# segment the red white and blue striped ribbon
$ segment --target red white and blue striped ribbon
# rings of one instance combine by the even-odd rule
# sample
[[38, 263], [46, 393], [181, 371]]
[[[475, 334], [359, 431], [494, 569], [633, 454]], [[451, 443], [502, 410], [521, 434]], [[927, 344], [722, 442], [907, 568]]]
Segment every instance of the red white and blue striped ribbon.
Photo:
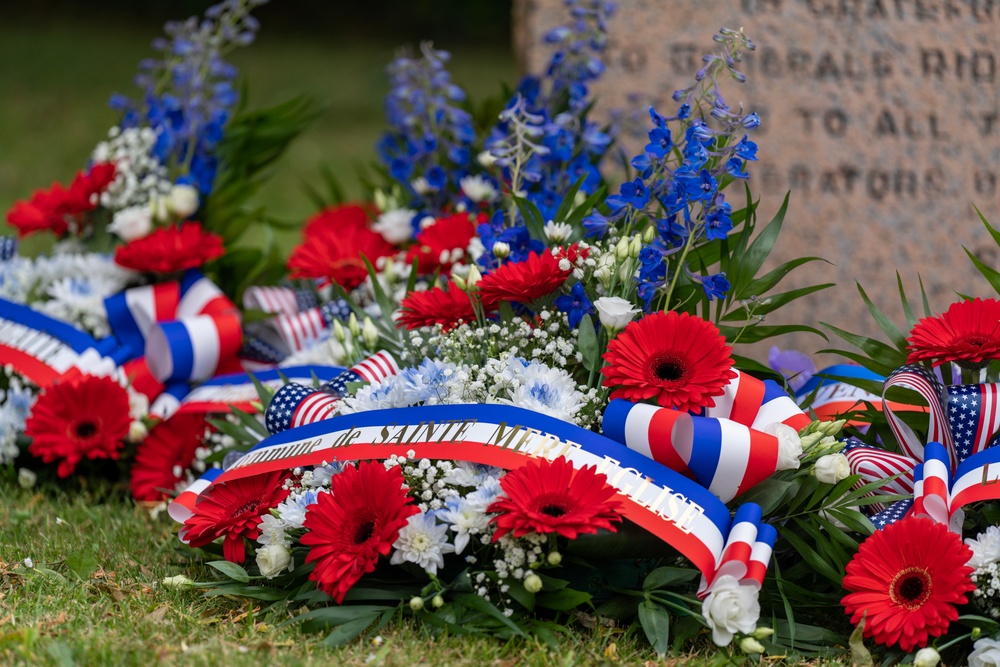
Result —
[[229, 374], [217, 376], [197, 386], [184, 396], [179, 406], [179, 413], [213, 413], [228, 412], [235, 408], [249, 413], [255, 410], [254, 404], [260, 400], [254, 379], [264, 386], [276, 391], [285, 385], [285, 379], [292, 383], [307, 384], [317, 379], [322, 382], [329, 382], [346, 370], [341, 367], [313, 365], [263, 370], [252, 374], [246, 373]]
[[924, 460], [923, 443], [910, 426], [897, 416], [885, 398], [888, 391], [894, 387], [903, 387], [917, 392], [927, 404], [929, 411], [927, 442], [938, 442], [944, 445], [949, 454], [950, 468], [954, 469], [958, 462], [948, 421], [944, 406], [947, 400], [947, 393], [943, 384], [928, 369], [915, 364], [902, 366], [889, 375], [883, 387], [883, 411], [896, 438], [904, 452], [917, 461]]
[[810, 424], [811, 420], [781, 386], [770, 380], [761, 380], [733, 368], [737, 375], [726, 385], [722, 396], [714, 397], [715, 406], [705, 408], [704, 416], [714, 418], [726, 418], [754, 429], [761, 430], [773, 423], [783, 423], [799, 431]]
[[[603, 427], [604, 434], [634, 450], [700, 482], [723, 501], [727, 502], [767, 478], [778, 469], [779, 440], [774, 436], [730, 419], [696, 416], [680, 411], [616, 399], [610, 403], [604, 414]], [[739, 413], [744, 418], [754, 421], [749, 414]]]
[[268, 313], [279, 313], [289, 315], [295, 315], [299, 310], [298, 301], [295, 290], [289, 287], [269, 286], [251, 286], [244, 291], [243, 302], [245, 308], [261, 310]]
[[109, 320], [116, 337], [137, 356], [145, 354], [147, 365], [154, 378], [161, 382], [205, 380], [218, 372], [234, 371], [235, 357], [242, 339], [240, 316], [232, 302], [208, 279], [199, 272], [192, 270], [186, 272], [180, 283], [172, 282], [130, 289], [104, 300]]
[[[759, 589], [763, 582], [777, 536], [777, 532], [773, 526], [762, 522], [761, 508], [753, 503], [746, 503], [737, 508], [715, 575], [715, 580], [724, 575], [732, 576], [739, 581], [748, 583]], [[703, 577], [699, 590], [699, 595], [704, 596], [711, 592], [711, 582]]]
[[[575, 467], [593, 465], [607, 477], [607, 483], [617, 491], [624, 516], [675, 547], [700, 570], [709, 589], [723, 562], [732, 521], [727, 507], [704, 487], [637, 453], [622, 448], [618, 443], [595, 433], [539, 413], [505, 405], [450, 405], [368, 411], [334, 418], [270, 436], [213, 479], [202, 478], [191, 491], [183, 493], [170, 505], [169, 514], [178, 522], [190, 517], [199, 496], [214, 484], [297, 467], [321, 465], [325, 461], [351, 461], [405, 456], [412, 450], [416, 458], [462, 460], [513, 470], [540, 456], [551, 460], [563, 456]], [[750, 530], [744, 525], [731, 543], [729, 560], [746, 559], [744, 579], [757, 581], [763, 577], [759, 565], [765, 563], [770, 531], [759, 526], [748, 556], [735, 542], [748, 542]], [[739, 511], [740, 523], [753, 523], [760, 509]]]

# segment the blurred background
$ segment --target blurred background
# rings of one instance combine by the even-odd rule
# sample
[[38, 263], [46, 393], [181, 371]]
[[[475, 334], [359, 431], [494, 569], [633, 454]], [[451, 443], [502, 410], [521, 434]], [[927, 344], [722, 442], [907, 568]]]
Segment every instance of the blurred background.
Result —
[[[366, 2], [312, 2], [305, 0], [275, 0], [255, 11], [262, 24], [256, 43], [228, 56], [249, 86], [249, 108], [258, 108], [278, 103], [305, 92], [326, 103], [325, 113], [294, 145], [259, 198], [277, 218], [302, 221], [314, 211], [303, 185], [322, 187], [319, 171], [326, 164], [350, 196], [361, 193], [355, 167], [375, 162], [374, 146], [384, 125], [382, 100], [389, 87], [384, 68], [400, 48], [415, 48], [425, 39], [452, 53], [452, 76], [474, 99], [499, 94], [501, 82], [516, 84], [517, 73], [511, 47], [511, 0], [370, 0]], [[111, 93], [138, 94], [133, 82], [139, 60], [156, 55], [149, 43], [162, 34], [162, 23], [200, 14], [214, 2], [193, 0], [45, 0], [23, 4], [0, 0], [0, 210], [5, 214], [15, 200], [28, 198], [35, 189], [48, 187], [53, 181], [68, 183], [119, 117], [107, 106]]]

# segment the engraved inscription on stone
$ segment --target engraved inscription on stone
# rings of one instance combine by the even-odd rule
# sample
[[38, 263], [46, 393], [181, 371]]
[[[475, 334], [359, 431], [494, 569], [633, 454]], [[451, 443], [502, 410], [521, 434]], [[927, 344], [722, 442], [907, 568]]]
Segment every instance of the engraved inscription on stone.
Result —
[[[838, 282], [838, 286], [783, 308], [768, 323], [826, 321], [848, 330], [882, 338], [853, 284], [859, 281], [876, 304], [902, 325], [895, 274], [898, 269], [913, 304], [919, 304], [919, 272], [935, 313], [944, 309], [959, 293], [990, 296], [993, 292], [966, 256], [963, 246], [991, 265], [1000, 264], [1000, 255], [974, 210], [977, 205], [987, 219], [1000, 228], [1000, 0], [620, 0], [611, 22], [606, 76], [594, 86], [600, 115], [625, 106], [628, 93], [641, 93], [662, 111], [673, 110], [672, 91], [688, 84], [719, 27], [743, 28], [759, 47], [743, 65], [749, 81], [742, 86], [734, 82], [724, 90], [728, 103], [759, 112], [764, 124], [755, 134], [760, 161], [751, 165], [751, 185], [768, 219], [791, 189], [791, 208], [772, 262], [810, 255], [825, 257], [832, 265], [813, 264], [792, 274], [782, 286], [787, 289], [820, 282]], [[515, 45], [525, 67], [540, 71], [550, 53], [540, 40], [546, 30], [566, 20], [562, 0], [515, 0]], [[782, 342], [811, 352], [827, 346], [820, 338], [800, 335]], [[836, 347], [850, 347], [832, 337]]]

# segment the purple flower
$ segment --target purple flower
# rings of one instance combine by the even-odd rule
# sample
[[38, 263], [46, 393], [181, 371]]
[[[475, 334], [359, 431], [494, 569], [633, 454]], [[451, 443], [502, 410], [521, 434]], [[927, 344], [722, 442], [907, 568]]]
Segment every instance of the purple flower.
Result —
[[796, 391], [806, 384], [817, 371], [816, 367], [809, 356], [797, 350], [788, 350], [782, 351], [776, 346], [770, 347], [768, 363], [771, 368], [782, 375], [787, 380], [790, 387]]

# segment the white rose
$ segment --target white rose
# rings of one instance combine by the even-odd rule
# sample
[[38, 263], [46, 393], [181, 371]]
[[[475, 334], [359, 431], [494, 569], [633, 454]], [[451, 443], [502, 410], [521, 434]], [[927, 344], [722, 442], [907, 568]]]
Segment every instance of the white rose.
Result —
[[926, 647], [919, 650], [914, 657], [914, 667], [936, 667], [940, 661], [940, 654], [932, 647]]
[[641, 311], [633, 307], [632, 303], [620, 297], [600, 297], [592, 303], [597, 310], [601, 324], [610, 330], [615, 331], [622, 330]]
[[386, 242], [396, 245], [403, 243], [411, 239], [414, 231], [411, 223], [416, 212], [408, 209], [389, 210], [381, 214], [371, 228], [381, 235]]
[[189, 185], [174, 185], [171, 189], [167, 203], [169, 210], [180, 218], [186, 218], [197, 211], [200, 202], [197, 189]]
[[112, 223], [108, 225], [108, 230], [127, 242], [143, 237], [149, 234], [152, 229], [152, 212], [148, 206], [133, 206], [119, 211], [114, 214]]
[[763, 430], [777, 438], [779, 447], [778, 453], [777, 470], [797, 469], [800, 465], [800, 458], [803, 452], [801, 441], [795, 429], [779, 422], [775, 422], [766, 426]]
[[973, 651], [968, 657], [968, 663], [969, 667], [1000, 667], [1000, 641], [988, 638], [983, 638], [975, 642]]
[[290, 572], [292, 568], [291, 555], [287, 548], [279, 544], [270, 544], [258, 549], [256, 556], [256, 562], [262, 576], [270, 579], [278, 575], [283, 570], [287, 568]]
[[848, 477], [851, 473], [849, 461], [847, 457], [841, 453], [835, 453], [822, 456], [815, 462], [814, 466], [813, 473], [820, 482], [830, 484], [834, 484]]
[[750, 584], [742, 584], [732, 575], [721, 575], [712, 585], [710, 592], [703, 602], [702, 613], [712, 631], [713, 641], [719, 646], [729, 645], [736, 633], [751, 634], [755, 629], [760, 613], [757, 589]]

